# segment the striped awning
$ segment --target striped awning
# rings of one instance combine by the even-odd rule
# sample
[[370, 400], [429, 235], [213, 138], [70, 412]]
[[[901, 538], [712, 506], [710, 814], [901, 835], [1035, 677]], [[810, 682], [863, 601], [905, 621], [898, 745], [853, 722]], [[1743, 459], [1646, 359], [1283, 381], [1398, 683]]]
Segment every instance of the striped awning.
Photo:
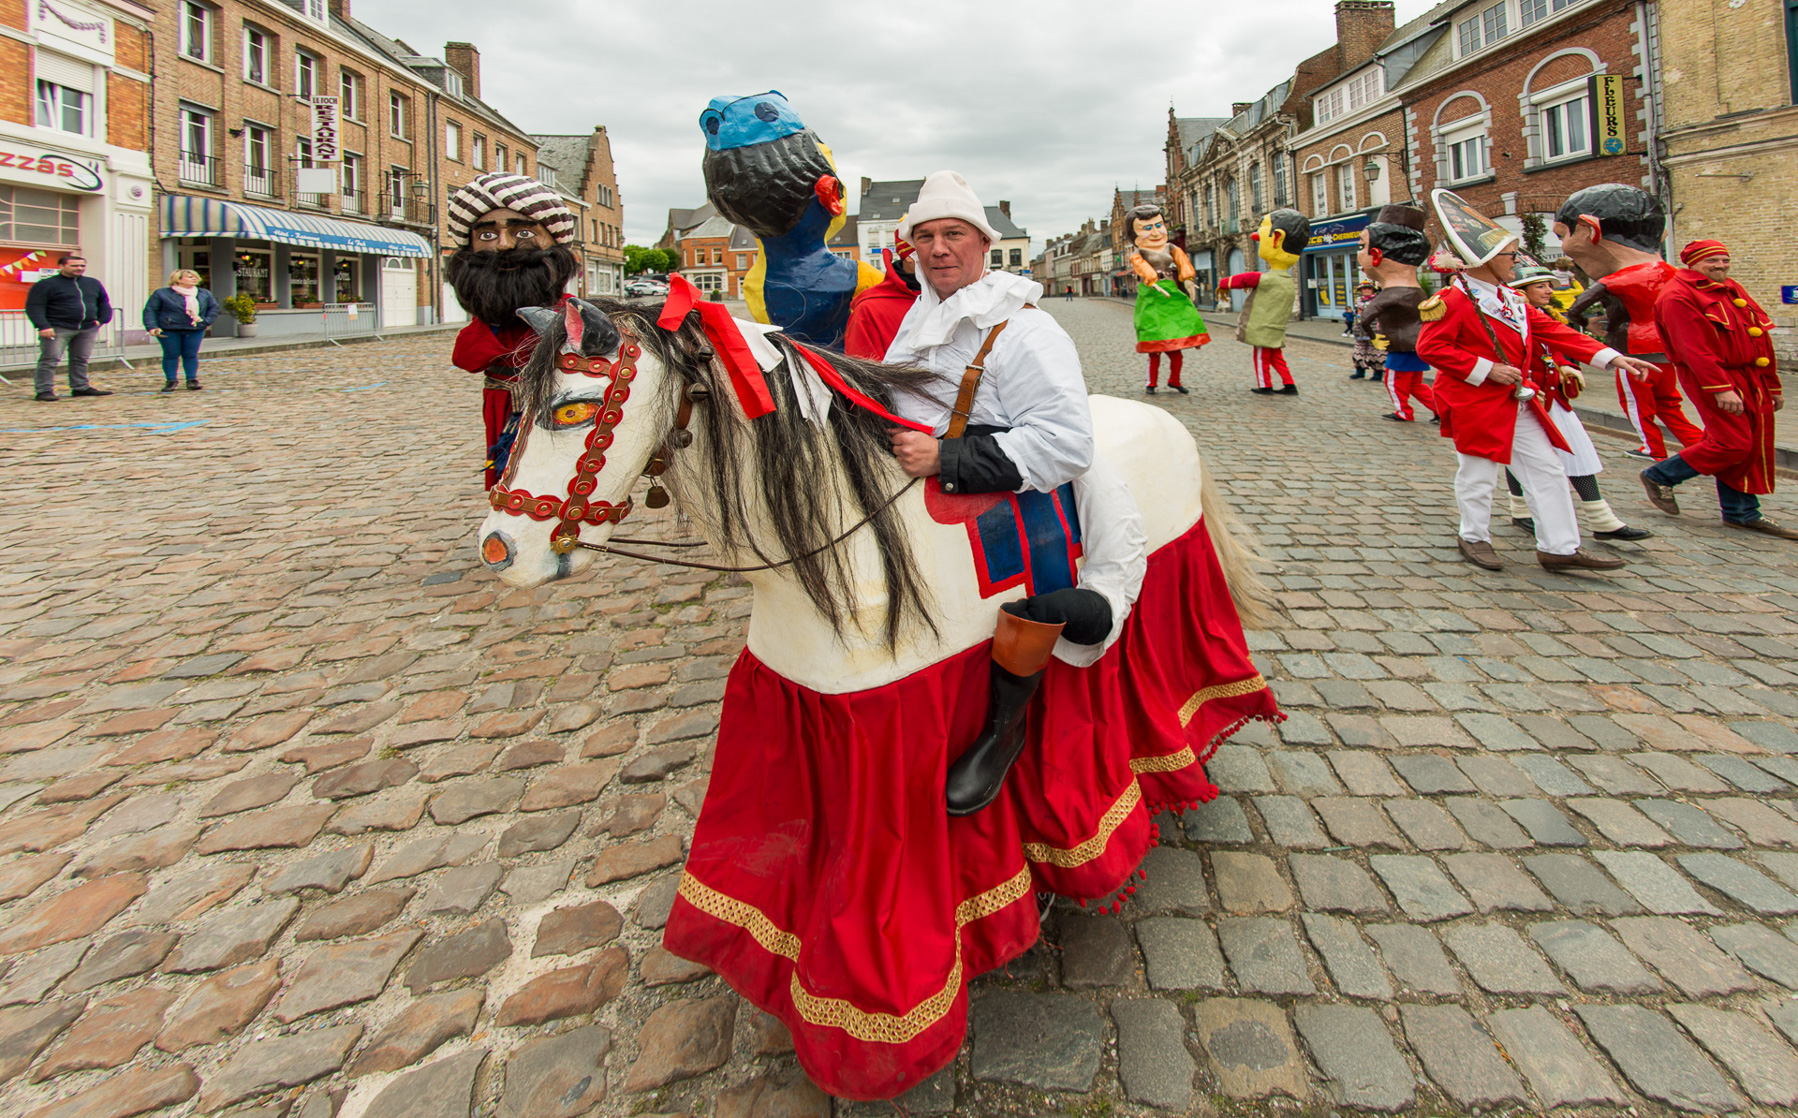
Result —
[[162, 196], [162, 237], [244, 237], [320, 249], [405, 257], [428, 257], [432, 254], [428, 242], [416, 234], [402, 230], [319, 215], [293, 212], [215, 199], [180, 195]]

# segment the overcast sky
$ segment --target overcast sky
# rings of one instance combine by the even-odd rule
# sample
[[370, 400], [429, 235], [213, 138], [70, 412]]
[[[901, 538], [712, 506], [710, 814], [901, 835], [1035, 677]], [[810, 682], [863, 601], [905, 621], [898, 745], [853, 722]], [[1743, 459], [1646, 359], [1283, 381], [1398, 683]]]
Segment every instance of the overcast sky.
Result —
[[[471, 41], [482, 53], [483, 99], [527, 132], [577, 134], [603, 123], [611, 137], [629, 241], [649, 245], [663, 232], [668, 207], [695, 207], [704, 201], [698, 116], [712, 97], [780, 90], [833, 151], [854, 205], [861, 177], [904, 180], [948, 167], [962, 172], [987, 204], [1009, 198], [1014, 220], [1030, 232], [1034, 245], [1109, 213], [1113, 186], [1151, 188], [1162, 180], [1167, 107], [1184, 116], [1227, 116], [1231, 102], [1253, 100], [1291, 73], [1293, 64], [1334, 42], [1334, 0], [1253, 0], [1231, 3], [1151, 3], [1140, 0], [1020, 0], [811, 3], [803, 0], [768, 0], [746, 5], [677, 0], [582, 0], [522, 4], [477, 0], [351, 0], [356, 18], [428, 55], [440, 55], [445, 41]], [[1399, 23], [1428, 11], [1428, 0], [1398, 0]]]

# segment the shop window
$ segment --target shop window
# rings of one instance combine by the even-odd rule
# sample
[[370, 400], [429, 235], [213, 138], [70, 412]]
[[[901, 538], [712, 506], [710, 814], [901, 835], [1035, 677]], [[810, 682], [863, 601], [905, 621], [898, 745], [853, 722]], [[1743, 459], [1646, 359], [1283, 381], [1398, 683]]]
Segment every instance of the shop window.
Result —
[[193, 59], [210, 62], [212, 56], [211, 42], [215, 12], [209, 6], [190, 0], [184, 0], [180, 9], [178, 36], [179, 53]]
[[318, 93], [322, 85], [323, 71], [323, 61], [317, 56], [303, 49], [298, 49], [295, 57], [296, 72], [295, 95], [308, 103]]
[[1591, 147], [1588, 125], [1589, 115], [1589, 98], [1582, 92], [1576, 96], [1541, 106], [1538, 110], [1543, 159], [1550, 161], [1589, 154]]
[[235, 252], [233, 262], [237, 293], [247, 295], [258, 304], [269, 305], [276, 301], [273, 286], [272, 253], [267, 250], [241, 249]]
[[79, 239], [78, 200], [76, 196], [22, 187], [0, 185], [0, 241], [19, 242], [60, 246], [75, 246]]
[[461, 126], [456, 122], [450, 121], [445, 124], [445, 139], [444, 152], [445, 158], [455, 161], [461, 161]]
[[245, 122], [244, 131], [244, 193], [267, 197], [276, 197], [278, 193], [278, 183], [272, 169], [272, 156], [275, 149], [273, 129]]
[[37, 122], [39, 126], [81, 135], [88, 135], [92, 102], [91, 94], [40, 79], [36, 84], [37, 94]]
[[361, 279], [360, 256], [337, 256], [333, 266], [333, 300], [336, 304], [361, 302]]
[[389, 118], [390, 134], [397, 139], [406, 139], [409, 133], [408, 125], [408, 101], [404, 95], [396, 91], [391, 91], [389, 101]]
[[244, 77], [246, 81], [259, 85], [266, 86], [270, 84], [270, 38], [265, 32], [246, 25], [243, 30], [244, 43], [243, 48]]
[[363, 119], [362, 108], [362, 94], [363, 80], [361, 76], [345, 68], [340, 74], [340, 114], [343, 119], [359, 121]]
[[294, 252], [290, 255], [288, 269], [291, 303], [292, 307], [321, 306], [320, 269], [320, 257], [315, 254]]

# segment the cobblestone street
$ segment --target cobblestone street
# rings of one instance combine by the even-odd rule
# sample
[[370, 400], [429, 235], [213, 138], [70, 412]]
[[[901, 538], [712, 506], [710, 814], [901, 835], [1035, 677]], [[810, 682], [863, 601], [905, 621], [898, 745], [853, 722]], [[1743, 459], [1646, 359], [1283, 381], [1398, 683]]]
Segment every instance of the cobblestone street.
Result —
[[[831, 1103], [796, 1071], [784, 1028], [658, 945], [705, 782], [724, 678], [742, 644], [750, 591], [726, 576], [606, 559], [580, 581], [514, 592], [479, 568], [478, 379], [449, 370], [447, 335], [207, 361], [204, 393], [159, 394], [155, 369], [95, 375], [115, 397], [42, 405], [16, 384], [0, 403], [12, 497], [0, 583], [0, 1115], [39, 1118], [209, 1114], [264, 1118], [562, 1118], [651, 1114], [761, 1118], [899, 1113], [892, 1104]], [[1454, 550], [1453, 449], [1429, 424], [1394, 424], [1382, 387], [1348, 380], [1348, 349], [1295, 342], [1298, 398], [1252, 396], [1248, 353], [1225, 328], [1184, 370], [1191, 394], [1153, 399], [1188, 424], [1263, 555], [1283, 613], [1250, 643], [1290, 718], [1239, 733], [1208, 767], [1223, 796], [1163, 827], [1140, 888], [1116, 917], [1058, 905], [1032, 953], [971, 985], [970, 1040], [952, 1067], [897, 1101], [911, 1115], [1101, 1115], [1391, 1112], [1790, 1113], [1798, 1091], [1798, 545], [1723, 528], [1701, 482], [1683, 487], [1679, 520], [1647, 505], [1623, 440], [1598, 435], [1606, 493], [1623, 519], [1658, 533], [1641, 545], [1586, 544], [1632, 563], [1614, 576], [1552, 576], [1535, 565], [1532, 539], [1495, 516], [1504, 572], [1480, 572]], [[1079, 343], [1092, 391], [1142, 397], [1128, 304], [1048, 300]], [[680, 534], [672, 515], [643, 511], [642, 535]], [[1787, 480], [1768, 514], [1798, 521]]]

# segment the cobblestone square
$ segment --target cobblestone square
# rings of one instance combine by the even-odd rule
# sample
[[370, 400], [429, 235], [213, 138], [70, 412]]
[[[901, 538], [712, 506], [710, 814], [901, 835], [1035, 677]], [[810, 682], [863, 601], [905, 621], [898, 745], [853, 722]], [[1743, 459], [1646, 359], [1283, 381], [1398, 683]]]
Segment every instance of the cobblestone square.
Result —
[[[605, 558], [581, 581], [514, 592], [479, 568], [478, 382], [447, 367], [448, 333], [325, 349], [215, 357], [203, 393], [159, 394], [154, 370], [96, 374], [114, 397], [35, 405], [15, 386], [0, 403], [12, 492], [0, 578], [0, 1113], [32, 1118], [213, 1114], [259, 1118], [886, 1114], [895, 1106], [831, 1101], [798, 1074], [784, 1028], [659, 942], [706, 780], [725, 673], [743, 644], [750, 590], [728, 576]], [[1631, 562], [1616, 575], [1550, 575], [1534, 563], [1532, 539], [1495, 516], [1503, 572], [1481, 572], [1456, 554], [1452, 449], [1429, 424], [1395, 424], [1381, 387], [1348, 379], [1348, 349], [1295, 340], [1296, 398], [1252, 396], [1248, 352], [1218, 323], [1214, 343], [1186, 361], [1187, 394], [1152, 397], [1190, 427], [1258, 547], [1281, 614], [1249, 641], [1290, 720], [1240, 732], [1209, 767], [1221, 798], [1163, 826], [1142, 887], [1116, 918], [1058, 906], [1032, 952], [970, 986], [970, 1040], [951, 1068], [896, 1101], [906, 1114], [1087, 1115], [1392, 1112], [1433, 1115], [1575, 1107], [1583, 1113], [1786, 1112], [1798, 1101], [1798, 548], [1724, 528], [1696, 484], [1676, 520], [1646, 504], [1623, 440], [1598, 435], [1606, 494], [1623, 518], [1657, 533], [1643, 544], [1586, 544]], [[1141, 398], [1129, 305], [1098, 299], [1044, 304], [1076, 337], [1092, 391]], [[644, 511], [643, 535], [681, 535], [674, 510]], [[1784, 490], [1768, 512], [1793, 520]]]

